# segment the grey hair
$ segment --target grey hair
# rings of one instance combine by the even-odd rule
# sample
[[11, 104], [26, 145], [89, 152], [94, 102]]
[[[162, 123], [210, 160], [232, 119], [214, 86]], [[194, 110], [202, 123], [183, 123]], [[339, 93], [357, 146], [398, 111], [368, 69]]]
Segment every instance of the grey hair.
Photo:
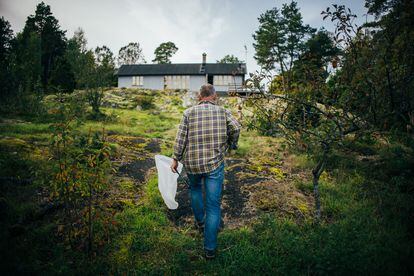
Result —
[[201, 86], [200, 91], [200, 96], [201, 98], [205, 98], [214, 95], [216, 92], [214, 86], [211, 84], [205, 84]]

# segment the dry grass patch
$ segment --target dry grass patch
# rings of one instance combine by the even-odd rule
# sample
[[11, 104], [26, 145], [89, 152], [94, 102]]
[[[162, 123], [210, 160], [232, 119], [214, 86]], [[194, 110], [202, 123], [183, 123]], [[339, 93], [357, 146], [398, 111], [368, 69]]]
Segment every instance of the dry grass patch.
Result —
[[243, 187], [243, 190], [249, 193], [249, 204], [258, 209], [264, 211], [275, 211], [279, 216], [288, 217], [301, 220], [310, 218], [312, 214], [313, 198], [305, 195], [299, 191], [292, 185], [289, 183], [266, 180], [254, 185]]

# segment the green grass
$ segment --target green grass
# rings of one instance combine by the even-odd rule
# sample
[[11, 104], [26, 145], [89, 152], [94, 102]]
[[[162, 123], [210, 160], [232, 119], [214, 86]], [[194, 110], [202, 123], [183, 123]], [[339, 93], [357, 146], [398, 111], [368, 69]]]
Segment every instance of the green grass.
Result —
[[[216, 260], [206, 261], [202, 256], [202, 238], [191, 226], [177, 227], [168, 219], [168, 212], [158, 191], [156, 175], [151, 175], [143, 190], [143, 195], [137, 205], [128, 204], [114, 217], [118, 229], [112, 231], [106, 245], [99, 250], [94, 258], [90, 259], [81, 251], [65, 248], [65, 244], [56, 237], [56, 225], [53, 218], [47, 217], [43, 220], [25, 224], [22, 235], [13, 236], [14, 231], [23, 230], [13, 228], [20, 221], [30, 219], [39, 209], [33, 197], [42, 183], [27, 186], [13, 187], [0, 197], [2, 226], [0, 230], [2, 254], [2, 271], [19, 273], [70, 274], [198, 274], [232, 275], [237, 274], [278, 274], [282, 275], [325, 274], [363, 274], [378, 275], [410, 274], [414, 269], [411, 261], [414, 256], [412, 213], [414, 209], [412, 188], [413, 170], [413, 150], [396, 143], [387, 146], [368, 140], [366, 143], [348, 144], [349, 148], [355, 152], [377, 158], [375, 162], [357, 161], [357, 154], [347, 154], [336, 153], [331, 157], [328, 171], [321, 175], [320, 188], [323, 219], [319, 225], [309, 219], [297, 221], [293, 218], [282, 216], [277, 212], [261, 213], [257, 221], [234, 229], [225, 229], [219, 235], [219, 251]], [[112, 114], [109, 122], [87, 120], [80, 131], [101, 131], [103, 126], [109, 134], [161, 139], [161, 154], [171, 155], [174, 136], [183, 110], [176, 97], [167, 105], [167, 97], [161, 95], [154, 100], [155, 108], [143, 111], [107, 108], [101, 109], [107, 114]], [[3, 176], [15, 175], [26, 179], [34, 173], [45, 174], [47, 165], [46, 154], [40, 151], [38, 147], [45, 147], [50, 136], [49, 123], [31, 122], [29, 117], [22, 123], [0, 123], [0, 171]], [[289, 152], [280, 138], [263, 137], [252, 131], [243, 131], [240, 138], [239, 150], [232, 156], [248, 160], [253, 168], [276, 167], [275, 173], [279, 173], [282, 156], [287, 153], [286, 161], [297, 171], [309, 171], [315, 163], [303, 154]], [[298, 191], [311, 196], [313, 188], [308, 178], [293, 179], [290, 184]], [[130, 179], [124, 179], [119, 186], [124, 192], [134, 192], [134, 186]], [[289, 181], [289, 175], [283, 174], [283, 179]], [[118, 148], [119, 144], [113, 143], [112, 148]]]
[[[340, 186], [325, 182], [321, 184], [322, 201], [326, 212], [332, 212], [332, 208], [338, 208], [333, 214], [335, 221], [328, 223], [314, 224], [310, 221], [300, 224], [285, 218], [279, 218], [271, 214], [263, 215], [258, 223], [233, 230], [226, 230], [219, 235], [219, 254], [214, 261], [205, 261], [202, 257], [202, 238], [191, 229], [180, 229], [173, 226], [166, 216], [166, 210], [157, 189], [157, 181], [155, 177], [151, 178], [146, 187], [146, 195], [142, 205], [129, 208], [117, 217], [122, 229], [118, 237], [111, 247], [109, 262], [114, 273], [134, 273], [173, 274], [179, 273], [198, 274], [308, 274], [395, 274], [408, 272], [408, 267], [403, 266], [409, 262], [412, 244], [403, 243], [407, 238], [405, 229], [399, 224], [388, 225], [375, 211], [374, 201], [368, 200], [362, 201], [357, 197], [361, 179], [355, 174]], [[337, 203], [337, 207], [331, 205]]]
[[169, 266], [168, 263], [175, 255], [179, 254], [182, 246], [191, 240], [187, 236], [179, 234], [170, 223], [166, 215], [165, 208], [161, 198], [158, 192], [156, 177], [152, 177], [146, 186], [145, 191], [146, 196], [138, 207], [137, 206], [129, 208], [117, 216], [118, 221], [121, 226], [120, 232], [113, 246], [113, 249], [109, 257], [111, 261], [111, 266], [115, 268], [117, 273], [129, 271], [151, 272], [159, 268], [159, 272], [168, 271], [175, 265], [172, 261]]
[[[179, 118], [177, 115], [173, 116], [167, 116], [162, 113], [154, 113], [150, 111], [122, 110], [118, 110], [110, 108], [103, 108], [103, 111], [108, 114], [111, 112], [119, 116], [119, 120], [115, 122], [102, 122], [90, 120], [86, 121], [81, 128], [81, 131], [86, 133], [90, 129], [93, 131], [102, 131], [103, 127], [108, 132], [115, 134], [137, 136], [141, 136], [151, 138], [164, 138], [165, 132], [175, 127], [179, 122]], [[48, 139], [50, 136], [49, 124], [43, 123], [21, 122], [22, 123], [4, 124], [0, 124], [0, 130], [1, 136], [13, 137], [27, 140], [31, 139], [44, 140]]]
[[48, 138], [49, 130], [49, 124], [35, 123], [28, 122], [24, 123], [4, 124], [0, 124], [0, 130], [1, 136], [5, 136], [18, 138], [25, 139], [31, 139], [44, 140]]
[[164, 133], [179, 123], [179, 120], [173, 117], [166, 116], [162, 114], [152, 114], [147, 111], [121, 110], [114, 113], [121, 117], [118, 122], [113, 122], [105, 123], [93, 121], [88, 121], [82, 126], [82, 130], [86, 132], [90, 129], [93, 131], [101, 131], [104, 126], [105, 131], [115, 134], [146, 137], [151, 138], [163, 138]]

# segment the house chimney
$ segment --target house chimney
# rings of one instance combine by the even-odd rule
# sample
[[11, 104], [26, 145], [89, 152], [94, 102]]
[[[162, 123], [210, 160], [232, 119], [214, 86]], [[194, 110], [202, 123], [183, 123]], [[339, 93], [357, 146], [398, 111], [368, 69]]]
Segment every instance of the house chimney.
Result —
[[202, 64], [206, 64], [206, 58], [207, 54], [205, 53], [203, 53], [202, 56]]

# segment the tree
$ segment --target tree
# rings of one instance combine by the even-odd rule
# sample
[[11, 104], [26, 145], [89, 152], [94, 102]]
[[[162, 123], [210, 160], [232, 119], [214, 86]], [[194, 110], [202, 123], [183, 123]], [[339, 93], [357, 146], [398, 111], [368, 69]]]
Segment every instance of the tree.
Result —
[[84, 30], [83, 29], [79, 27], [74, 33], [74, 35], [72, 38], [73, 42], [79, 47], [79, 51], [84, 54], [87, 50], [87, 41]]
[[239, 60], [239, 58], [233, 55], [230, 55], [228, 54], [226, 55], [221, 59], [216, 61], [218, 62], [216, 63], [242, 63], [245, 61]]
[[118, 66], [131, 64], [135, 64], [146, 63], [143, 53], [143, 51], [139, 43], [137, 42], [130, 42], [129, 44], [123, 47], [119, 50], [118, 57]]
[[[315, 217], [318, 222], [321, 217], [321, 204], [319, 194], [319, 178], [329, 164], [328, 161], [333, 150], [340, 148], [344, 139], [352, 134], [370, 129], [367, 123], [358, 116], [351, 114], [335, 105], [330, 101], [326, 101], [324, 97], [328, 94], [329, 86], [326, 81], [328, 74], [327, 69], [330, 62], [339, 51], [332, 39], [323, 29], [306, 40], [304, 35], [312, 28], [301, 26], [301, 16], [294, 2], [289, 5], [284, 5], [281, 16], [275, 8], [258, 19], [261, 23], [257, 33], [256, 55], [265, 67], [263, 72], [253, 76], [251, 83], [262, 93], [248, 100], [247, 105], [256, 107], [251, 114], [249, 125], [267, 135], [283, 135], [288, 143], [297, 149], [305, 152], [316, 162], [312, 170], [315, 205]], [[262, 82], [267, 79], [271, 81], [270, 87], [273, 93], [264, 92]], [[276, 42], [270, 46], [265, 44], [265, 37], [271, 39], [272, 33]], [[276, 77], [272, 68], [280, 68]]]
[[12, 45], [12, 41], [14, 37], [13, 34], [10, 23], [2, 16], [1, 18], [0, 16], [0, 62], [4, 62], [8, 57], [9, 54], [10, 56]]
[[[292, 68], [292, 81], [296, 84], [300, 83], [301, 85], [318, 84], [324, 85], [325, 82], [329, 75], [329, 64], [336, 59], [340, 52], [339, 48], [336, 47], [332, 38], [326, 30], [322, 29], [315, 33], [306, 41], [304, 51], [300, 55], [298, 59], [294, 61], [294, 64]], [[322, 90], [313, 90], [313, 94], [306, 96], [309, 97], [316, 97], [322, 103], [325, 96], [322, 92]]]
[[302, 21], [302, 17], [296, 2], [293, 1], [289, 4], [283, 4], [282, 8], [280, 11], [276, 7], [263, 13], [259, 18], [259, 28], [253, 35], [255, 42], [253, 45], [256, 51], [255, 58], [260, 65], [267, 70], [275, 70], [282, 75], [282, 85], [283, 89], [288, 90], [290, 85], [293, 63], [300, 55], [305, 47], [305, 38], [316, 31], [308, 25], [304, 25]]
[[65, 52], [66, 44], [65, 31], [61, 30], [57, 19], [52, 15], [50, 6], [42, 2], [37, 5], [36, 10], [34, 15], [30, 15], [27, 19], [22, 35], [24, 45], [30, 37], [32, 33], [36, 33], [40, 37], [41, 49], [41, 65], [42, 69], [41, 76], [42, 86], [46, 89], [49, 82], [49, 79], [54, 66], [57, 66], [56, 62], [58, 58], [63, 56]]
[[95, 58], [94, 52], [91, 50], [89, 50], [85, 52], [86, 53], [82, 56], [81, 65], [81, 73], [78, 80], [78, 86], [82, 88], [83, 89], [87, 89], [94, 86], [95, 71], [96, 67]]
[[353, 17], [349, 10], [342, 5], [333, 5], [333, 9], [328, 8], [322, 13], [328, 18], [335, 22], [337, 33], [336, 40], [337, 44], [343, 47], [343, 54], [340, 60], [340, 67], [332, 81], [331, 97], [338, 107], [361, 117], [383, 132], [391, 130], [401, 135], [405, 132], [411, 132], [414, 128], [414, 97], [412, 92], [414, 88], [414, 50], [412, 46], [414, 42], [414, 1], [393, 1], [371, 0], [366, 2], [369, 12], [376, 16], [374, 21], [369, 22], [358, 28], [350, 22]]
[[101, 203], [102, 193], [107, 188], [111, 165], [109, 157], [110, 149], [105, 139], [105, 132], [103, 128], [101, 136], [98, 132], [93, 133], [90, 129], [88, 134], [82, 133], [79, 129], [83, 122], [84, 100], [78, 97], [68, 97], [63, 100], [63, 93], [58, 93], [59, 104], [55, 109], [56, 122], [50, 124], [51, 136], [49, 147], [51, 171], [50, 186], [51, 198], [62, 205], [64, 216], [58, 220], [62, 228], [58, 231], [66, 236], [65, 240], [69, 242], [72, 248], [82, 248], [82, 245], [87, 245], [88, 254], [92, 254], [94, 237], [94, 226], [96, 222], [105, 223], [99, 218], [102, 218], [101, 211], [104, 207]]
[[167, 63], [171, 63], [170, 59], [178, 50], [178, 49], [174, 43], [169, 41], [169, 42], [162, 43], [155, 49], [154, 53], [155, 57], [152, 61], [156, 63], [163, 64]]
[[307, 96], [319, 93], [322, 94], [328, 89], [326, 84], [322, 79], [312, 82], [292, 83], [293, 91], [288, 91], [282, 94], [274, 94], [266, 93], [259, 84], [268, 77], [264, 74], [257, 74], [251, 83], [255, 83], [255, 90], [261, 91], [260, 95], [255, 94], [246, 101], [246, 106], [254, 107], [249, 119], [249, 127], [256, 129], [266, 135], [273, 136], [283, 135], [288, 143], [297, 150], [305, 152], [309, 157], [315, 161], [315, 165], [312, 169], [315, 204], [315, 218], [318, 222], [321, 218], [321, 206], [319, 188], [319, 181], [321, 174], [325, 171], [329, 164], [328, 160], [335, 149], [339, 149], [346, 138], [358, 132], [361, 133], [366, 130], [370, 129], [366, 123], [360, 117], [351, 115], [332, 105], [318, 103], [318, 97]]
[[[41, 83], [42, 68], [41, 59], [42, 57], [41, 40], [40, 36], [35, 32], [32, 32], [28, 34], [18, 33], [16, 39], [16, 44], [14, 54], [15, 63], [14, 68], [15, 73], [17, 82], [18, 90], [19, 91], [23, 92], [27, 95], [32, 93], [36, 84], [39, 80], [44, 88], [42, 81]], [[23, 101], [24, 96], [19, 93], [18, 97]]]
[[[104, 95], [104, 89], [112, 84], [114, 76], [115, 69], [114, 58], [113, 54], [109, 48], [105, 46], [95, 48], [94, 56], [95, 55], [93, 59], [89, 58], [89, 64], [85, 73], [85, 78], [88, 101], [92, 108], [93, 116], [97, 117], [101, 116], [100, 107], [102, 99]], [[94, 61], [92, 64], [92, 60]]]
[[105, 45], [101, 47], [97, 47], [95, 50], [95, 58], [98, 74], [98, 86], [101, 87], [107, 87], [112, 85], [114, 80], [115, 74], [115, 60], [114, 55], [110, 49], [106, 46]]
[[59, 90], [63, 92], [72, 92], [75, 87], [75, 76], [72, 70], [71, 64], [68, 61], [65, 56], [63, 56], [56, 59], [54, 68], [52, 70], [49, 80], [48, 86], [54, 90]]
[[87, 42], [84, 31], [79, 27], [75, 32], [72, 38], [68, 39], [65, 55], [66, 60], [69, 62], [75, 79], [75, 88], [80, 89], [85, 88], [85, 84], [83, 80], [83, 77], [85, 73], [85, 66], [88, 66], [87, 57], [88, 53], [87, 46]]
[[14, 39], [13, 31], [12, 31], [10, 23], [2, 16], [0, 19], [0, 83], [1, 91], [0, 98], [3, 102], [7, 97], [9, 97], [13, 89], [14, 78], [13, 77], [12, 67], [11, 66], [13, 57], [12, 55]]

